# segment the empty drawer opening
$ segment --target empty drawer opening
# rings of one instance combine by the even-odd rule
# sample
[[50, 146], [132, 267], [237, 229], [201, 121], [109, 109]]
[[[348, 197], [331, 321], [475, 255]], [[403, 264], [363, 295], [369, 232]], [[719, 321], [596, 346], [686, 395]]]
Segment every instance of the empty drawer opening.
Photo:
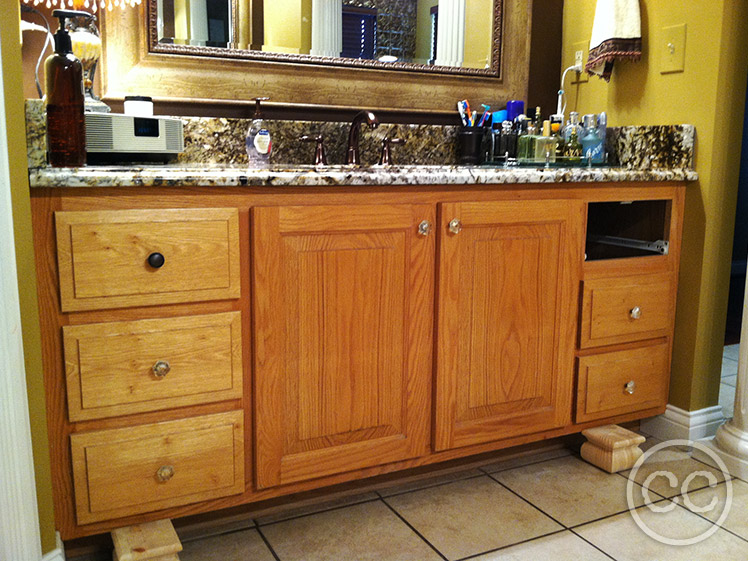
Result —
[[669, 230], [670, 200], [654, 200], [652, 201], [622, 201], [589, 203], [588, 207], [585, 255], [587, 261], [661, 255], [667, 255], [669, 247], [668, 234]]

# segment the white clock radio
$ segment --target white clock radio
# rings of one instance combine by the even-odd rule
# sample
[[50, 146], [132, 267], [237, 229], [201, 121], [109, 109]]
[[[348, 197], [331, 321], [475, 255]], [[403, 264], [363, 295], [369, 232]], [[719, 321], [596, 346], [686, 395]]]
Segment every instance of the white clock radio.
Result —
[[146, 117], [109, 113], [85, 113], [87, 164], [108, 163], [154, 162], [170, 162], [184, 149], [183, 121], [178, 118], [157, 116]]

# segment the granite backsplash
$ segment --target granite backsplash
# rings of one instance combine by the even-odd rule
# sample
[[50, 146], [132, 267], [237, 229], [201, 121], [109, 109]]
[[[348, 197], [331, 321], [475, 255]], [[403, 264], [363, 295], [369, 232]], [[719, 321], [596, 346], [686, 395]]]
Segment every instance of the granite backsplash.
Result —
[[[634, 126], [608, 128], [607, 145], [610, 164], [636, 170], [659, 169], [693, 169], [695, 130], [692, 125], [673, 125], [669, 126]], [[441, 165], [457, 165], [456, 133], [459, 127], [444, 125], [419, 125], [383, 124], [374, 130], [362, 125], [360, 140], [362, 164], [377, 164], [383, 139], [388, 136], [405, 140], [405, 145], [393, 146], [393, 160], [398, 164]], [[247, 162], [244, 141], [246, 131], [250, 123], [250, 119], [184, 117], [185, 150], [178, 158], [177, 163], [186, 165], [203, 164], [218, 164], [241, 165]], [[265, 121], [273, 140], [272, 164], [309, 164], [313, 162], [315, 148], [314, 143], [303, 143], [298, 140], [301, 135], [323, 135], [329, 164], [343, 164], [350, 123], [313, 121]], [[27, 141], [29, 168], [46, 167], [45, 117], [43, 103], [39, 100], [27, 100], [26, 108]]]

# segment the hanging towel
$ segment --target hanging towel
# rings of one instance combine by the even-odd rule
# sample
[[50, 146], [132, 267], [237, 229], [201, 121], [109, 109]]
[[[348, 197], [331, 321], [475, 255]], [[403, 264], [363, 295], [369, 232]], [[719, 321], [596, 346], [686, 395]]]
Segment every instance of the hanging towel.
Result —
[[641, 24], [639, 0], [597, 0], [595, 15], [590, 44], [589, 56], [585, 68], [588, 74], [596, 75], [609, 82], [615, 60], [639, 60], [641, 56]]

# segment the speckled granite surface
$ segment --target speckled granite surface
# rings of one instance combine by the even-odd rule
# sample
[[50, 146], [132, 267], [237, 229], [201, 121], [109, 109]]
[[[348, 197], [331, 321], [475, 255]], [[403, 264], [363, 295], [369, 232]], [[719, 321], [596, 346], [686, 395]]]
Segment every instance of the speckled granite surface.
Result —
[[[350, 123], [306, 121], [269, 121], [267, 125], [273, 136], [272, 168], [267, 170], [248, 170], [243, 137], [250, 121], [246, 119], [209, 118], [185, 118], [185, 150], [174, 165], [91, 166], [84, 168], [46, 168], [44, 108], [38, 100], [28, 100], [27, 105], [27, 132], [31, 187], [139, 186], [326, 185], [378, 185], [528, 183], [631, 181], [692, 181], [698, 178], [693, 169], [694, 128], [689, 125], [609, 128], [608, 143], [612, 168], [535, 169], [471, 167], [457, 166], [456, 127], [431, 125], [400, 125], [384, 124], [375, 130], [362, 126], [360, 146], [364, 167], [354, 168], [339, 165], [343, 159]], [[304, 134], [324, 136], [328, 159], [332, 165], [322, 169], [309, 166], [314, 154], [314, 143], [301, 143], [297, 139]], [[393, 157], [396, 163], [419, 164], [380, 168], [373, 165], [378, 161], [382, 141], [387, 135], [404, 139], [406, 144], [393, 147]]]
[[346, 166], [291, 168], [275, 167], [265, 170], [249, 170], [245, 167], [220, 165], [192, 167], [174, 165], [145, 167], [100, 167], [57, 169], [44, 168], [29, 171], [31, 187], [99, 187], [132, 186], [299, 186], [435, 185], [570, 183], [588, 183], [634, 181], [693, 181], [698, 177], [692, 170], [629, 170], [621, 168], [569, 168], [549, 169], [517, 168], [510, 169], [462, 166], [398, 166], [379, 168], [375, 166], [352, 169]]

